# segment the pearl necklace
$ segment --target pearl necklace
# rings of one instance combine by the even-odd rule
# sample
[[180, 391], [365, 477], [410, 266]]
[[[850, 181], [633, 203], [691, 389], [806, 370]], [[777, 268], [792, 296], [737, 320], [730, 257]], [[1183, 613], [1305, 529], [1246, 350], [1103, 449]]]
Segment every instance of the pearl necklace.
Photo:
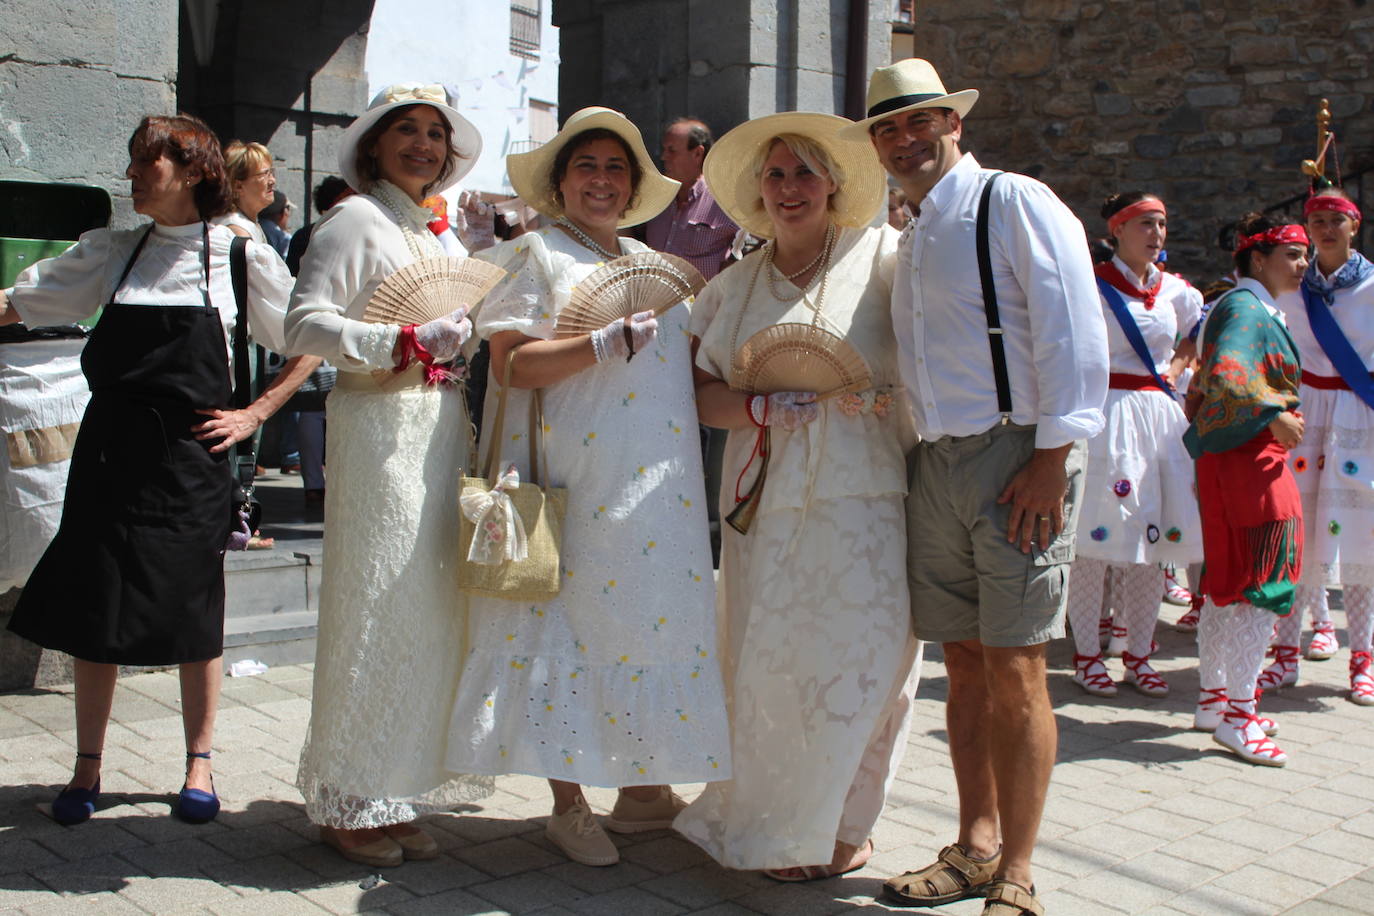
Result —
[[[830, 265], [830, 256], [833, 250], [834, 228], [832, 223], [828, 236], [826, 245], [822, 252], [823, 258], [812, 280], [799, 296], [780, 297], [773, 287], [772, 276], [769, 276], [770, 292], [777, 301], [785, 303], [802, 298], [819, 277], [819, 286], [813, 306], [813, 314], [810, 325], [816, 328], [821, 315]], [[754, 292], [759, 275], [767, 260], [770, 271], [772, 270], [771, 258], [769, 253], [774, 242], [770, 242], [765, 248], [763, 256], [758, 260], [749, 280], [742, 304], [737, 314], [730, 342], [732, 376], [737, 377], [742, 374], [743, 369], [738, 362], [737, 344], [744, 317]]]
[[555, 224], [567, 230], [581, 245], [607, 261], [616, 259], [621, 254], [612, 252], [602, 246], [580, 227], [566, 218], [560, 217], [555, 220]]
[[412, 224], [420, 219], [419, 211], [428, 209], [419, 206], [393, 184], [383, 179], [374, 182], [369, 191], [370, 195], [381, 203], [395, 216], [408, 249], [416, 261], [432, 257], [440, 257], [445, 254], [444, 249], [432, 232], [426, 227], [423, 234], [426, 238], [422, 242], [419, 234], [414, 231]]
[[[770, 291], [776, 300], [783, 302], [794, 301], [804, 296], [819, 279], [823, 284], [836, 238], [834, 224], [830, 223], [827, 229], [825, 241], [819, 254], [807, 265], [799, 271], [789, 275], [783, 274], [774, 267], [774, 255], [777, 243], [775, 239], [769, 242], [765, 249], [763, 258], [767, 268], [767, 279]], [[779, 290], [775, 275], [783, 276], [788, 282], [814, 268], [816, 269], [808, 283], [795, 296]]]

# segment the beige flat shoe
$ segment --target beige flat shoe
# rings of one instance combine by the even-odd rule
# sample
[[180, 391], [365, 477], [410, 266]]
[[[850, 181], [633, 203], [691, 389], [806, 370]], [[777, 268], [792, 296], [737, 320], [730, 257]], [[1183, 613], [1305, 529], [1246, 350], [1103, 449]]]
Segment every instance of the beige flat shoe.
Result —
[[401, 865], [404, 860], [403, 848], [388, 835], [363, 845], [345, 846], [342, 840], [342, 835], [351, 831], [343, 831], [333, 828], [321, 826], [319, 830], [321, 841], [337, 850], [342, 857], [356, 863], [377, 867], [392, 867]]
[[618, 851], [588, 807], [584, 798], [580, 800], [562, 814], [551, 814], [546, 827], [546, 837], [571, 860], [585, 865], [599, 867], [614, 865], [620, 860]]
[[622, 791], [618, 795], [617, 801], [611, 813], [605, 820], [606, 829], [623, 834], [628, 834], [670, 828], [678, 813], [686, 807], [686, 802], [674, 794], [669, 786], [659, 786], [659, 796], [650, 801], [638, 801]]
[[426, 832], [410, 823], [386, 825], [382, 829], [386, 836], [400, 846], [405, 860], [428, 860], [438, 858], [441, 851], [436, 841]]

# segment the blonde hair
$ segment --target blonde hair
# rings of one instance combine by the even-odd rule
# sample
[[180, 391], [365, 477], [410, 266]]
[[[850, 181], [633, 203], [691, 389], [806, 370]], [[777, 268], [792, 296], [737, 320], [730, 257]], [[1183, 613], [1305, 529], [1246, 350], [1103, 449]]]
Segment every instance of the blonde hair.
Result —
[[238, 193], [236, 183], [247, 179], [251, 174], [273, 166], [272, 155], [266, 146], [257, 142], [245, 143], [237, 139], [230, 142], [225, 149], [225, 171], [227, 175], [231, 198], [237, 206]]
[[809, 168], [813, 173], [830, 178], [836, 184], [836, 191], [828, 197], [827, 208], [833, 212], [837, 209], [836, 200], [842, 194], [846, 176], [843, 169], [822, 144], [809, 137], [800, 134], [784, 133], [772, 137], [758, 147], [751, 163], [751, 170], [754, 178], [752, 198], [744, 203], [751, 211], [761, 214], [765, 213], [761, 194], [758, 190], [758, 184], [763, 174], [764, 165], [775, 145], [781, 143]]

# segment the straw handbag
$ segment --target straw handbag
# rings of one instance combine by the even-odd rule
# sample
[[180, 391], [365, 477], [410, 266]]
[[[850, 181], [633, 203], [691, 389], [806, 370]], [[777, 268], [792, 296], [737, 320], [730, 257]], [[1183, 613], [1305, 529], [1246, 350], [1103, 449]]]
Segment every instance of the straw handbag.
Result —
[[524, 601], [541, 601], [558, 595], [561, 585], [560, 551], [562, 530], [567, 504], [567, 489], [550, 487], [543, 433], [542, 389], [532, 391], [529, 412], [530, 481], [523, 483], [513, 465], [503, 472], [498, 467], [512, 367], [517, 350], [508, 352], [496, 417], [490, 431], [483, 477], [462, 477], [460, 489], [461, 528], [460, 589], [468, 594]]

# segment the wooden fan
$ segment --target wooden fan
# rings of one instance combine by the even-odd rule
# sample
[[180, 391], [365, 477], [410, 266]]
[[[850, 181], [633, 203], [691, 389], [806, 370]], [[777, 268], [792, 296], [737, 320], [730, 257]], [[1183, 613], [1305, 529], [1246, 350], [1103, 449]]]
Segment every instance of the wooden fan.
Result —
[[419, 260], [393, 273], [384, 280], [369, 300], [362, 318], [365, 322], [401, 325], [420, 324], [449, 315], [460, 305], [474, 306], [506, 276], [506, 271], [489, 263], [475, 259], [444, 256]]
[[754, 334], [740, 346], [736, 361], [734, 388], [756, 394], [769, 394], [782, 391], [816, 392], [819, 400], [872, 388], [871, 372], [862, 355], [848, 342], [825, 329], [802, 323], [782, 323], [769, 326]]
[[705, 280], [691, 263], [679, 257], [654, 251], [644, 251], [616, 258], [595, 271], [573, 288], [569, 304], [559, 314], [555, 328], [557, 336], [573, 336], [599, 330], [611, 322], [637, 313], [651, 310], [658, 316], [684, 300], [690, 300], [705, 286]]

